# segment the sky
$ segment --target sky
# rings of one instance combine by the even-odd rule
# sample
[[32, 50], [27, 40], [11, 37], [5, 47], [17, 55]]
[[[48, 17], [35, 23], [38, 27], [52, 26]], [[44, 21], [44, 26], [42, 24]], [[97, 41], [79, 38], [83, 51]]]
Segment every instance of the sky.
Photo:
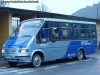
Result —
[[10, 3], [9, 6], [14, 8], [18, 8], [31, 10], [35, 10], [37, 5], [40, 3], [44, 3], [47, 7], [48, 5], [48, 10], [49, 8], [52, 13], [57, 13], [61, 14], [70, 15], [77, 11], [78, 10], [82, 8], [84, 8], [89, 5], [95, 3], [96, 4], [100, 2], [100, 0], [37, 0], [40, 2], [38, 3]]

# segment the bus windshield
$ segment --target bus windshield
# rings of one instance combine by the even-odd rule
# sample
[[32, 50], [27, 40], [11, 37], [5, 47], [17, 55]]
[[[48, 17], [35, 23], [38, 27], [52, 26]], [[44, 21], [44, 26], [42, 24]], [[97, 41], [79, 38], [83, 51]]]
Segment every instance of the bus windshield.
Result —
[[39, 20], [35, 19], [37, 20], [32, 20], [26, 21], [21, 23], [13, 33], [11, 36], [12, 37], [30, 37], [36, 35], [37, 32], [40, 28], [43, 22], [43, 20]]

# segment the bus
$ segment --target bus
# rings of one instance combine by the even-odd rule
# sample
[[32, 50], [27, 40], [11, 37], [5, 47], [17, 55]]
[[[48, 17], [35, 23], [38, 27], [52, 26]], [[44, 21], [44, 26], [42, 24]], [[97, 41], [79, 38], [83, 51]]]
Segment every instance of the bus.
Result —
[[81, 60], [87, 57], [85, 56], [91, 54], [92, 54], [98, 51], [98, 43], [97, 32], [96, 23], [94, 22], [82, 21], [68, 20], [64, 19], [48, 18], [32, 18], [34, 19], [29, 19], [21, 22], [19, 25], [16, 29], [5, 42], [3, 46], [2, 47], [2, 56], [3, 60], [5, 60], [11, 66], [16, 66], [19, 62], [26, 63], [31, 63], [33, 67], [38, 68], [36, 67], [40, 67], [42, 62], [58, 60], [56, 59], [74, 58], [78, 58], [76, 59]]

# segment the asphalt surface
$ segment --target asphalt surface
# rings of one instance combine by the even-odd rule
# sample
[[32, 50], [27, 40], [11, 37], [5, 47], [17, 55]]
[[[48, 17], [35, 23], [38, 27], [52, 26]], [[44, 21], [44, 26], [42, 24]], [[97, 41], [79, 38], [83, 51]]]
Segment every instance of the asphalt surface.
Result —
[[15, 67], [5, 66], [0, 67], [0, 75], [9, 75], [7, 74], [12, 75], [100, 75], [100, 54], [93, 54], [95, 55], [91, 55], [87, 56], [87, 59], [85, 60], [80, 60], [82, 61], [76, 60], [71, 60], [73, 59], [67, 60], [69, 59], [65, 60], [60, 60], [49, 62], [47, 62], [43, 63], [41, 67], [37, 68], [33, 68], [31, 65], [27, 64], [22, 65], [22, 64]]

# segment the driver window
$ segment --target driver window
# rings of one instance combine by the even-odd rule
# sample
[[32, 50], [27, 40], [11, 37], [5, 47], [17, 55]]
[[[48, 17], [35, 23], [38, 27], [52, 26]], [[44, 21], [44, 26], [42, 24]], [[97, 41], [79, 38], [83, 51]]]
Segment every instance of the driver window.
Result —
[[42, 28], [41, 29], [38, 35], [41, 37], [36, 39], [41, 40], [38, 42], [43, 43], [50, 41], [49, 40], [49, 33], [48, 28], [49, 26], [47, 22], [46, 22]]
[[41, 30], [41, 40], [42, 42], [46, 42], [49, 41], [49, 37], [48, 26], [49, 26], [47, 22], [46, 22], [42, 29]]

